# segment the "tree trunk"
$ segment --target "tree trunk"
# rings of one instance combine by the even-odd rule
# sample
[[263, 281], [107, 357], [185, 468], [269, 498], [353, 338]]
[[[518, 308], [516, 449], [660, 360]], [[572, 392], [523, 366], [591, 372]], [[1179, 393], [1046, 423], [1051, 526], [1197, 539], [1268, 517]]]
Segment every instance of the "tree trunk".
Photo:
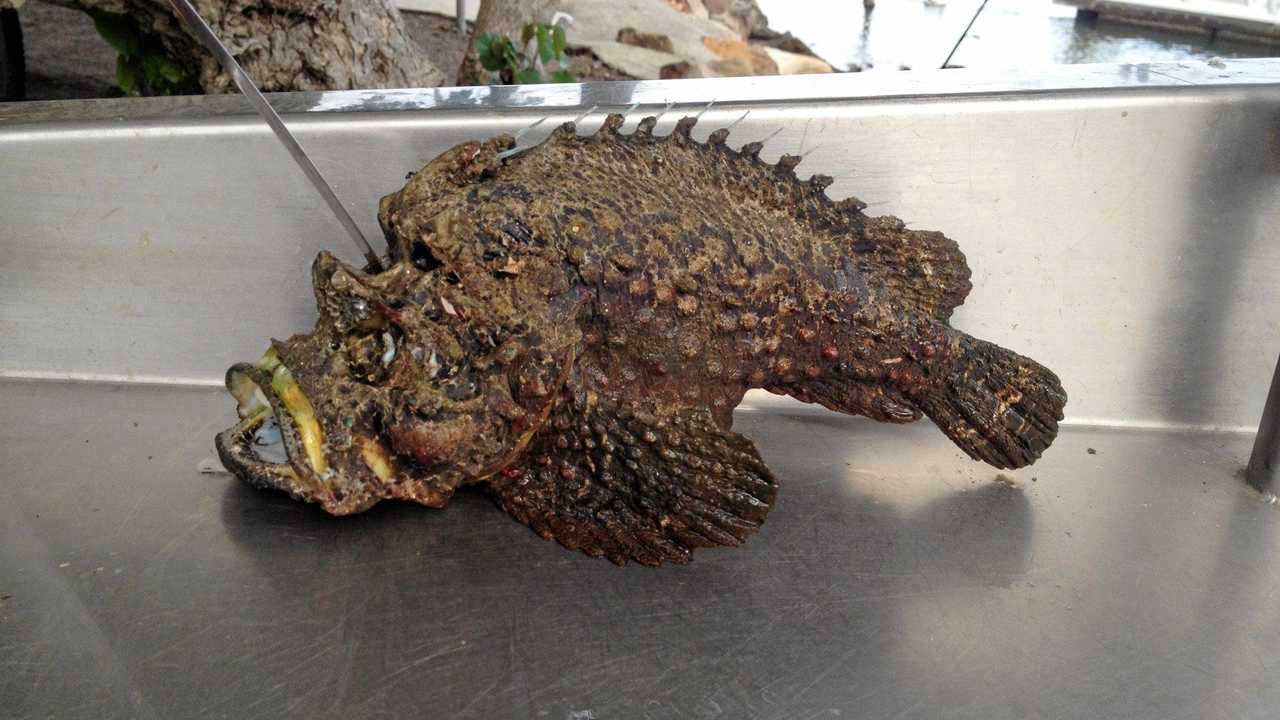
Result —
[[476, 41], [482, 34], [489, 33], [504, 35], [519, 43], [524, 25], [534, 22], [549, 22], [554, 12], [563, 5], [557, 0], [481, 0], [466, 53], [459, 69], [457, 85], [487, 85], [490, 73], [480, 65], [476, 52]]
[[[402, 18], [388, 0], [192, 0], [197, 10], [263, 91], [325, 90], [439, 86], [444, 76], [407, 35]], [[165, 0], [51, 0], [58, 4], [91, 12], [128, 16], [141, 32], [159, 40], [168, 58], [184, 68], [206, 93], [234, 92], [234, 84], [215, 59], [186, 32]]]

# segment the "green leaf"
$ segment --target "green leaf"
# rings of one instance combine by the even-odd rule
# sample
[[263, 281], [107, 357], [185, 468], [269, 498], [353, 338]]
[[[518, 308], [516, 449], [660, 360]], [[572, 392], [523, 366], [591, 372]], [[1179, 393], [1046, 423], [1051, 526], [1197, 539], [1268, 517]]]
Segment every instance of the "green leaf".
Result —
[[566, 45], [566, 34], [563, 26], [557, 24], [552, 30], [552, 43], [554, 54], [560, 58], [563, 64], [564, 52]]
[[142, 73], [137, 60], [118, 54], [115, 75], [117, 84], [126, 95], [132, 95], [140, 92], [141, 79]]
[[496, 36], [490, 33], [485, 33], [478, 37], [476, 41], [476, 47], [477, 59], [485, 69], [492, 70], [494, 50], [493, 45]]
[[513, 71], [520, 66], [523, 59], [523, 53], [517, 50], [513, 43], [509, 42], [505, 42], [503, 52], [503, 57], [504, 67], [511, 69]]
[[536, 33], [536, 29], [540, 26], [536, 23], [528, 23], [524, 25], [522, 32], [521, 41], [522, 46], [527, 44], [533, 38]]
[[162, 54], [144, 54], [140, 59], [142, 72], [148, 92], [159, 95], [169, 95], [180, 94], [189, 89], [189, 80], [183, 68]]
[[188, 79], [185, 70], [178, 64], [167, 58], [162, 58], [159, 67], [160, 76], [165, 80], [177, 86], [182, 84]]
[[544, 64], [548, 63], [553, 59], [555, 55], [550, 31], [546, 25], [539, 25], [537, 29], [537, 40], [538, 54], [541, 60]]
[[101, 12], [94, 12], [92, 16], [95, 28], [108, 44], [119, 53], [123, 55], [136, 55], [139, 51], [139, 34], [130, 18], [124, 15]]
[[527, 68], [516, 73], [515, 78], [516, 84], [535, 84], [543, 82], [540, 72], [534, 68]]
[[505, 66], [504, 50], [510, 43], [506, 37], [492, 33], [485, 33], [478, 38], [476, 45], [478, 59], [484, 69], [491, 71], [499, 71]]
[[558, 83], [570, 83], [578, 81], [576, 77], [571, 71], [564, 69], [559, 69], [551, 74], [551, 81]]
[[141, 57], [141, 64], [143, 71], [144, 77], [148, 85], [154, 87], [158, 84], [162, 83], [164, 79], [161, 67], [164, 61], [163, 56], [151, 55], [145, 55]]

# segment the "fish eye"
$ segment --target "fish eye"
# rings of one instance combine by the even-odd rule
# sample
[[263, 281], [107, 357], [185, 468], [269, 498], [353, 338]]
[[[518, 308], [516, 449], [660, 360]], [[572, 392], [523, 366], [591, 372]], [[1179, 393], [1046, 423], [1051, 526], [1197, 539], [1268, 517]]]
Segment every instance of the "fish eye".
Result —
[[342, 329], [347, 330], [354, 334], [359, 334], [384, 331], [390, 324], [388, 316], [371, 306], [370, 302], [360, 297], [354, 297], [346, 301], [339, 324]]
[[430, 272], [444, 265], [431, 251], [424, 241], [418, 240], [412, 243], [411, 250], [411, 260], [416, 268], [424, 272]]

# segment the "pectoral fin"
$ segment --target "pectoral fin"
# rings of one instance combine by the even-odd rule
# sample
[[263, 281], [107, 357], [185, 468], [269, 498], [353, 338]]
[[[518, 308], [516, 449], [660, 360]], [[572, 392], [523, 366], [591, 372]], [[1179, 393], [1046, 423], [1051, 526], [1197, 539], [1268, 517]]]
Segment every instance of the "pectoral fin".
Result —
[[494, 475], [491, 482], [501, 507], [546, 539], [555, 539], [566, 547], [624, 565], [628, 558], [646, 565], [687, 562], [694, 547], [735, 546], [760, 527], [775, 500], [777, 484], [752, 443], [739, 434], [720, 429], [706, 407], [627, 404], [588, 394], [581, 397], [563, 396], [548, 423], [543, 426], [519, 462]]

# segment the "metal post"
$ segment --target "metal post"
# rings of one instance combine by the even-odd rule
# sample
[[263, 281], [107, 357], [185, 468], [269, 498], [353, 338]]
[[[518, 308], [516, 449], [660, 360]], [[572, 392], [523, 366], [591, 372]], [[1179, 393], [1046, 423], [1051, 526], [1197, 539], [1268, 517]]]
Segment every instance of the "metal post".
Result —
[[456, 0], [456, 16], [457, 30], [461, 33], [465, 33], [467, 28], [466, 11], [466, 0]]
[[1280, 361], [1278, 361], [1269, 390], [1248, 466], [1247, 474], [1248, 482], [1260, 491], [1280, 494]]

